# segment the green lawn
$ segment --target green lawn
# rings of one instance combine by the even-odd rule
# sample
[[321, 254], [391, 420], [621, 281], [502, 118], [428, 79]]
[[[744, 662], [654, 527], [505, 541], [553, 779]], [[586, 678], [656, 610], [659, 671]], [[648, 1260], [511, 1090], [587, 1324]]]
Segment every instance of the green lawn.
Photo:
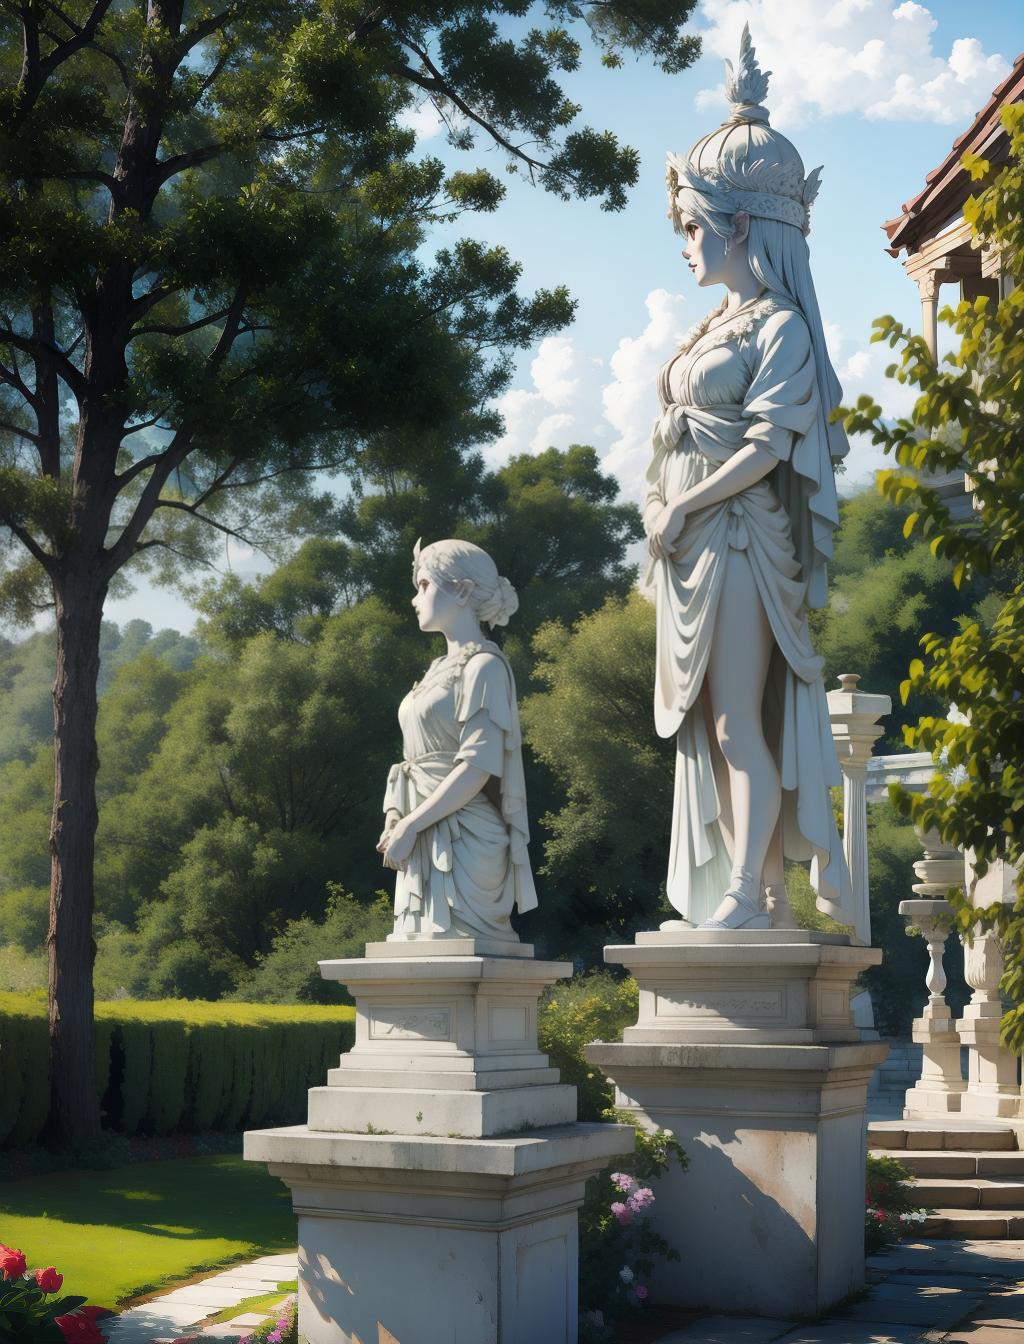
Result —
[[65, 1276], [64, 1292], [86, 1295], [91, 1303], [113, 1307], [128, 1298], [229, 1262], [295, 1249], [296, 1225], [287, 1189], [262, 1168], [235, 1155], [214, 1155], [132, 1165], [112, 1171], [69, 1171], [9, 1182], [0, 1191], [0, 1242], [24, 1249], [30, 1268], [54, 1264]]

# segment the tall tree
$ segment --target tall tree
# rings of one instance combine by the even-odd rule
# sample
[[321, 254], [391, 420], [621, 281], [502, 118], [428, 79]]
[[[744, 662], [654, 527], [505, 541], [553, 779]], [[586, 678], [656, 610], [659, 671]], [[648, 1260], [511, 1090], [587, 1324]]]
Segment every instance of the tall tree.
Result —
[[[974, 574], [991, 575], [1003, 583], [1006, 593], [989, 626], [968, 620], [953, 637], [933, 632], [921, 640], [925, 656], [913, 660], [901, 692], [935, 696], [944, 708], [907, 729], [907, 744], [932, 751], [939, 766], [926, 795], [899, 794], [895, 801], [925, 829], [937, 829], [947, 842], [974, 850], [979, 875], [993, 859], [1008, 859], [1018, 870], [1016, 901], [979, 911], [959, 901], [959, 929], [968, 935], [978, 922], [1001, 933], [1007, 963], [1001, 988], [1012, 1002], [1003, 1024], [1005, 1038], [1018, 1049], [1024, 1047], [1024, 725], [1024, 291], [1018, 283], [993, 304], [985, 297], [943, 311], [959, 340], [958, 348], [938, 365], [923, 340], [888, 317], [877, 320], [875, 338], [901, 350], [893, 375], [920, 390], [910, 418], [885, 422], [879, 406], [866, 397], [844, 416], [848, 429], [868, 433], [900, 464], [880, 476], [883, 491], [900, 504], [911, 504], [905, 531], [922, 533], [947, 564], [958, 587]], [[977, 244], [998, 256], [1005, 274], [1024, 278], [1024, 105], [1014, 104], [1001, 112], [1010, 140], [1009, 160], [998, 172], [977, 156], [965, 156], [965, 167], [984, 187], [963, 207]], [[976, 511], [969, 527], [956, 523], [940, 498], [917, 475], [922, 469], [931, 472], [968, 471], [974, 483]]]
[[[689, 64], [699, 44], [679, 31], [695, 0], [408, 1], [364, 8], [361, 0], [251, 0], [243, 6], [206, 0], [24, 0], [0, 10], [0, 231], [0, 420], [5, 437], [0, 462], [0, 519], [12, 544], [2, 593], [22, 615], [52, 596], [57, 628], [49, 1000], [55, 1131], [59, 1138], [90, 1135], [99, 1127], [91, 1051], [93, 862], [97, 812], [96, 685], [102, 608], [112, 582], [133, 561], [188, 565], [225, 536], [261, 537], [311, 526], [330, 504], [314, 494], [311, 473], [345, 468], [374, 435], [400, 427], [407, 442], [419, 426], [461, 445], [495, 428], [484, 404], [508, 376], [504, 353], [564, 324], [572, 309], [565, 291], [517, 297], [518, 268], [503, 251], [460, 242], [424, 270], [415, 252], [431, 219], [495, 206], [504, 188], [484, 170], [447, 175], [438, 160], [412, 161], [414, 138], [396, 120], [416, 97], [432, 98], [465, 148], [477, 131], [545, 189], [619, 208], [637, 172], [636, 154], [609, 134], [571, 127], [578, 111], [558, 80], [580, 64], [582, 47], [569, 28], [585, 24], [611, 65], [626, 51], [647, 54], [669, 72]], [[525, 28], [534, 8], [544, 26]]]

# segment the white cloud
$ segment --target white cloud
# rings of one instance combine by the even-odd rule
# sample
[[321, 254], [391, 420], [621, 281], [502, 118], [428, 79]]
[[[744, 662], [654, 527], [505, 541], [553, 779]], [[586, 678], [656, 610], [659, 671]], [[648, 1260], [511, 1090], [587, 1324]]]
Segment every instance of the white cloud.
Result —
[[[970, 120], [1011, 66], [1000, 53], [987, 54], [976, 37], [956, 38], [946, 56], [933, 46], [937, 22], [928, 7], [911, 0], [835, 0], [831, 5], [820, 0], [702, 0], [704, 51], [736, 62], [742, 25], [748, 21], [761, 68], [772, 72], [768, 102], [774, 125], [793, 126], [807, 119], [844, 114], [860, 115], [873, 120], [919, 120], [962, 126]], [[696, 101], [701, 112], [725, 105], [720, 86], [699, 91]]]
[[638, 336], [622, 338], [610, 361], [613, 378], [603, 388], [602, 399], [605, 419], [619, 435], [602, 459], [604, 467], [619, 479], [624, 496], [639, 502], [645, 491], [644, 475], [650, 453], [650, 431], [658, 409], [655, 381], [659, 368], [677, 347], [689, 322], [683, 318], [684, 297], [657, 288], [647, 295], [648, 324]]
[[623, 337], [608, 359], [584, 356], [570, 333], [543, 339], [529, 367], [528, 385], [511, 388], [497, 402], [506, 424], [503, 436], [483, 450], [489, 467], [498, 468], [515, 455], [539, 453], [552, 446], [563, 449], [576, 441], [593, 445], [601, 456], [603, 468], [618, 479], [625, 497], [639, 502], [644, 492], [644, 473], [650, 451], [650, 430], [658, 409], [655, 381], [660, 366], [676, 348], [692, 317], [683, 318], [683, 297], [658, 288], [649, 293], [645, 302], [647, 321], [637, 334]]
[[599, 397], [600, 362], [584, 357], [576, 347], [571, 335], [564, 334], [543, 339], [529, 369], [530, 386], [509, 389], [498, 401], [497, 406], [505, 421], [505, 431], [501, 438], [484, 448], [483, 456], [492, 469], [504, 465], [511, 457], [525, 453], [536, 454], [552, 446], [564, 448], [573, 442], [592, 440], [593, 405]]
[[433, 138], [446, 129], [445, 122], [431, 99], [427, 98], [418, 104], [409, 106], [399, 113], [397, 119], [399, 125], [414, 131], [419, 143]]

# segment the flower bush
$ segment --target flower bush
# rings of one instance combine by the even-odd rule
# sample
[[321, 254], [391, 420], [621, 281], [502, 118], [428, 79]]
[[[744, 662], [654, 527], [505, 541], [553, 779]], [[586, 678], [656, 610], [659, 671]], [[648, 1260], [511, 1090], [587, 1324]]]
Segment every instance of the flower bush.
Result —
[[[673, 1159], [685, 1170], [688, 1159], [679, 1144], [665, 1131], [650, 1133], [637, 1128], [634, 1152], [617, 1171], [607, 1168], [589, 1181], [580, 1217], [580, 1341], [587, 1344], [614, 1340], [616, 1322], [643, 1315], [649, 1295], [648, 1283], [655, 1257], [679, 1261], [679, 1253], [649, 1226], [647, 1215], [656, 1198], [647, 1182], [666, 1171]], [[621, 1123], [632, 1123], [631, 1116], [608, 1111], [603, 1118]]]
[[867, 1161], [867, 1180], [865, 1202], [865, 1252], [869, 1255], [903, 1239], [928, 1216], [928, 1210], [915, 1206], [912, 1197], [912, 1173], [894, 1158], [869, 1155]]
[[79, 1296], [56, 1297], [63, 1284], [63, 1277], [54, 1266], [41, 1267], [29, 1272], [26, 1257], [22, 1250], [0, 1244], [0, 1339], [6, 1344], [61, 1344], [65, 1341], [76, 1341], [80, 1344], [104, 1344], [105, 1337], [98, 1327], [98, 1321], [112, 1314], [107, 1308], [86, 1305], [86, 1298]]

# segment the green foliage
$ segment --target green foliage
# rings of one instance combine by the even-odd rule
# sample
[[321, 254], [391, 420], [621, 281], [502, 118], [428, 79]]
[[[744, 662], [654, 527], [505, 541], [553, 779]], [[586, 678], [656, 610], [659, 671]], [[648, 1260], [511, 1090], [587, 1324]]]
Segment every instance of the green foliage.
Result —
[[[875, 338], [901, 350], [889, 373], [920, 391], [910, 417], [889, 424], [868, 397], [842, 413], [848, 430], [869, 433], [900, 465], [881, 475], [881, 489], [899, 505], [913, 504], [904, 530], [921, 534], [949, 567], [957, 587], [976, 574], [994, 576], [1011, 590], [988, 629], [971, 619], [953, 636], [932, 633], [921, 639], [924, 657], [913, 660], [900, 693], [931, 695], [958, 710], [926, 715], [905, 734], [909, 745], [932, 752], [941, 764], [925, 796], [894, 792], [895, 803], [924, 830], [937, 830], [948, 843], [975, 850], [977, 871], [982, 874], [993, 859], [1004, 858], [1021, 869], [1024, 858], [1024, 633], [1024, 394], [1024, 292], [1019, 285], [994, 305], [985, 297], [944, 310], [942, 316], [959, 338], [959, 347], [937, 365], [923, 341], [889, 317], [877, 320]], [[987, 184], [963, 208], [978, 243], [998, 255], [1006, 275], [1024, 275], [1024, 106], [1015, 103], [1001, 112], [1010, 141], [1009, 159], [998, 172], [976, 157], [964, 162], [974, 178]], [[998, 930], [1003, 939], [1007, 969], [1001, 987], [1012, 1003], [1003, 1023], [1005, 1039], [1018, 1050], [1024, 1045], [1024, 886], [1019, 883], [1017, 901], [976, 911], [965, 898], [958, 905], [958, 927], [966, 934], [977, 924]], [[970, 526], [956, 525], [939, 496], [915, 475], [922, 472], [968, 471], [974, 485], [977, 512]]]
[[616, 980], [609, 971], [599, 970], [560, 983], [548, 991], [542, 1000], [538, 1021], [538, 1041], [540, 1049], [549, 1055], [552, 1064], [560, 1070], [562, 1081], [577, 1087], [578, 1119], [588, 1121], [597, 1120], [612, 1103], [613, 1089], [606, 1075], [585, 1060], [585, 1045], [595, 1040], [614, 1041], [621, 1039], [622, 1029], [636, 1020], [638, 1001], [637, 985], [632, 979]]
[[554, 945], [596, 958], [600, 944], [650, 926], [657, 916], [669, 839], [674, 744], [656, 738], [651, 719], [651, 688], [654, 678], [654, 608], [636, 592], [624, 600], [614, 598], [570, 629], [558, 622], [543, 627], [535, 638], [535, 678], [545, 689], [527, 698], [521, 707], [525, 740], [562, 787], [565, 803], [542, 819], [549, 838], [545, 839], [542, 872], [557, 882], [559, 930]]
[[[53, 730], [53, 709], [51, 692], [55, 655], [55, 634], [53, 629], [32, 633], [18, 643], [0, 639], [0, 692], [5, 711], [0, 722], [0, 766], [12, 760], [31, 761], [39, 747], [50, 742]], [[122, 628], [104, 621], [101, 632], [99, 694], [104, 696], [121, 668], [147, 654], [165, 668], [175, 672], [186, 671], [198, 653], [198, 641], [171, 629], [155, 634], [147, 622], [133, 619]], [[118, 739], [112, 734], [106, 750]]]
[[[587, 1182], [584, 1202], [579, 1215], [581, 1341], [613, 1341], [612, 1329], [617, 1322], [644, 1314], [644, 1301], [636, 1298], [635, 1287], [646, 1288], [655, 1257], [678, 1262], [680, 1253], [651, 1228], [643, 1215], [623, 1224], [611, 1211], [611, 1204], [625, 1199], [621, 1181], [612, 1181], [613, 1174], [631, 1177], [637, 1186], [649, 1188], [650, 1181], [665, 1175], [674, 1162], [685, 1173], [689, 1160], [684, 1150], [667, 1130], [648, 1131], [637, 1125], [633, 1153], [616, 1160]], [[607, 1110], [602, 1118], [612, 1122], [634, 1125], [634, 1117], [628, 1113]], [[634, 1276], [627, 1287], [620, 1276], [624, 1267]], [[603, 1318], [599, 1325], [593, 1317]]]
[[[289, 1007], [236, 1003], [191, 1003], [181, 1000], [141, 1002], [97, 1002], [94, 1036], [98, 1064], [97, 1089], [107, 1103], [107, 1122], [123, 1133], [161, 1134], [297, 1122], [305, 1113], [307, 1089], [321, 1082], [353, 1039], [353, 1010], [345, 1007]], [[5, 1087], [0, 1095], [0, 1143], [17, 1148], [35, 1141], [45, 1125], [50, 1103], [45, 1004], [35, 997], [0, 993], [0, 1048], [4, 1057]]]
[[365, 905], [333, 883], [328, 883], [330, 893], [324, 918], [318, 922], [308, 916], [289, 922], [275, 939], [270, 951], [244, 976], [230, 997], [250, 1002], [281, 1003], [348, 1003], [352, 1001], [340, 982], [324, 980], [317, 967], [318, 959], [362, 956], [364, 943], [383, 940], [393, 929], [392, 899], [382, 891], [371, 905]]
[[924, 541], [906, 541], [903, 534], [909, 510], [869, 489], [841, 501], [835, 556], [830, 567], [830, 590], [828, 606], [809, 613], [816, 650], [825, 658], [825, 684], [834, 686], [840, 673], [859, 672], [862, 689], [893, 694], [894, 706], [886, 721], [886, 737], [877, 749], [895, 751], [903, 747], [903, 727], [916, 721], [922, 713], [933, 713], [944, 707], [935, 692], [916, 693], [902, 705], [895, 694], [909, 661], [917, 653], [922, 628], [955, 634], [961, 616], [978, 610], [992, 589], [992, 580], [977, 575], [955, 590], [947, 566]]
[[926, 1212], [916, 1205], [912, 1197], [913, 1174], [895, 1158], [869, 1154], [867, 1158], [866, 1175], [865, 1254], [871, 1255], [908, 1235], [916, 1223], [922, 1222]]

